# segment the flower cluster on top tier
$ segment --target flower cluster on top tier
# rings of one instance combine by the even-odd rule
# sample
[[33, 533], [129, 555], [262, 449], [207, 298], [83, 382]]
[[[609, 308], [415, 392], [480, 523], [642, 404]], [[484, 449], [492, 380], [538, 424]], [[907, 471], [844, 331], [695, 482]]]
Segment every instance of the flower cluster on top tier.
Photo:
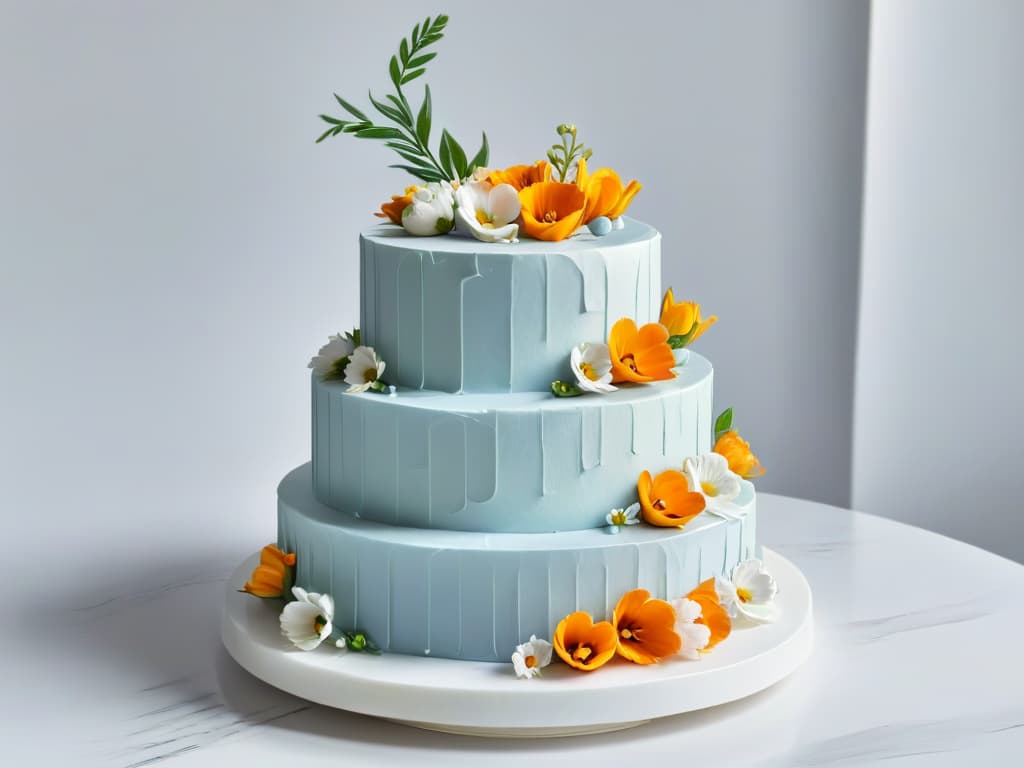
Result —
[[406, 162], [391, 166], [408, 172], [420, 182], [383, 204], [377, 215], [399, 225], [414, 236], [437, 236], [453, 232], [468, 235], [485, 242], [516, 243], [520, 234], [537, 240], [558, 241], [586, 231], [600, 237], [623, 225], [621, 218], [642, 186], [635, 179], [624, 185], [619, 175], [609, 167], [590, 172], [586, 165], [593, 152], [579, 141], [576, 125], [557, 125], [558, 141], [547, 150], [546, 160], [500, 169], [488, 168], [490, 149], [485, 132], [478, 152], [470, 157], [451, 134], [443, 129], [436, 155], [431, 146], [432, 100], [429, 86], [425, 86], [422, 104], [414, 110], [403, 87], [426, 73], [426, 66], [437, 54], [427, 50], [442, 39], [449, 17], [441, 15], [416, 24], [410, 36], [402, 39], [397, 53], [389, 60], [389, 74], [394, 90], [381, 100], [368, 96], [377, 118], [335, 94], [336, 101], [347, 114], [343, 117], [319, 116], [329, 126], [316, 141], [343, 134], [382, 141]]

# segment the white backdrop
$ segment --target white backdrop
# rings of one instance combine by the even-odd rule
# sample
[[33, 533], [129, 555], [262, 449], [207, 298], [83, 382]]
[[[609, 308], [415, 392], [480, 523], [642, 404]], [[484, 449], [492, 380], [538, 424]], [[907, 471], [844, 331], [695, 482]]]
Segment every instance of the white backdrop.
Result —
[[18, 502], [13, 512], [26, 537], [58, 526], [89, 552], [115, 545], [122, 559], [153, 558], [178, 542], [200, 552], [232, 537], [243, 551], [273, 537], [276, 482], [309, 455], [308, 358], [327, 334], [357, 321], [357, 232], [372, 221], [371, 210], [407, 182], [384, 147], [344, 137], [316, 147], [317, 113], [334, 109], [332, 90], [362, 102], [366, 88], [385, 89], [387, 57], [417, 18], [442, 9], [453, 17], [438, 59], [430, 65], [435, 119], [469, 144], [486, 128], [497, 166], [542, 156], [558, 121], [575, 121], [599, 162], [646, 184], [631, 212], [664, 232], [665, 282], [722, 318], [698, 348], [715, 362], [717, 406], [735, 405], [739, 425], [770, 469], [759, 488], [841, 504], [849, 503], [869, 9], [866, 3], [616, 3], [560, 4], [524, 0], [502, 15], [463, 0], [435, 8], [421, 2], [55, 2], [6, 3], [0, 25], [0, 76], [4, 97], [0, 136], [0, 419], [0, 480]]
[[876, 4], [872, 21], [870, 98], [864, 220], [863, 279], [857, 371], [853, 502], [858, 507], [947, 533], [1024, 562], [1024, 508], [1016, 488], [1024, 426], [1019, 297], [1024, 271], [1024, 4], [1011, 0], [987, 0], [977, 3], [920, 1]]

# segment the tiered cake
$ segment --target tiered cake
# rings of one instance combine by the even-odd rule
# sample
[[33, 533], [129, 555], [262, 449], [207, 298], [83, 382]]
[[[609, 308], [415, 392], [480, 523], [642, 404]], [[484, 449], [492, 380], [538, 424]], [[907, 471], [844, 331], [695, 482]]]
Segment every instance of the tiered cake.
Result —
[[639, 587], [666, 601], [684, 595], [708, 578], [725, 576], [755, 553], [755, 491], [745, 479], [728, 515], [701, 514], [681, 528], [606, 525], [606, 514], [635, 502], [639, 474], [681, 468], [684, 458], [710, 453], [713, 428], [711, 364], [692, 352], [671, 381], [622, 386], [602, 396], [553, 398], [550, 383], [569, 374], [568, 351], [583, 339], [604, 339], [620, 317], [657, 323], [661, 296], [660, 234], [649, 226], [625, 218], [623, 227], [599, 238], [585, 233], [557, 242], [486, 243], [459, 237], [413, 237], [397, 226], [381, 226], [361, 235], [361, 341], [387, 361], [386, 379], [397, 388], [392, 394], [346, 392], [346, 384], [313, 376], [313, 462], [290, 473], [279, 486], [279, 547], [296, 555], [295, 584], [334, 596], [334, 624], [363, 629], [385, 652], [506, 662], [518, 644], [533, 635], [549, 638], [560, 618], [579, 610], [608, 617], [622, 594]]

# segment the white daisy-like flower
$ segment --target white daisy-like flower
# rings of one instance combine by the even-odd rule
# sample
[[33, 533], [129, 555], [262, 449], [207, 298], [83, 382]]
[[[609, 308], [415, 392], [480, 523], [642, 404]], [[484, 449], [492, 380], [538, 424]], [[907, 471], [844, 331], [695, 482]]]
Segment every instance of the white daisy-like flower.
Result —
[[608, 346], [602, 343], [582, 343], [572, 349], [570, 357], [570, 364], [577, 381], [577, 385], [583, 390], [595, 393], [604, 393], [611, 392], [617, 389], [612, 383], [612, 369], [610, 353]]
[[421, 236], [431, 236], [445, 234], [451, 230], [454, 223], [454, 190], [448, 181], [429, 183], [416, 189], [412, 196], [412, 202], [403, 209], [401, 216], [401, 222], [404, 229], [412, 235]]
[[695, 601], [685, 598], [680, 598], [670, 602], [676, 614], [675, 630], [682, 640], [679, 654], [688, 660], [698, 660], [700, 656], [700, 651], [707, 647], [711, 637], [711, 630], [706, 624], [695, 623], [702, 613], [701, 605]]
[[531, 634], [530, 640], [517, 646], [511, 658], [517, 677], [529, 679], [535, 676], [540, 676], [542, 668], [550, 664], [552, 656], [552, 644]]
[[467, 182], [461, 185], [455, 193], [456, 208], [455, 213], [460, 230], [467, 232], [482, 242], [503, 243], [517, 242], [518, 226], [515, 222], [520, 213], [521, 205], [517, 190], [509, 184], [499, 184], [493, 187], [489, 182], [480, 180]]
[[334, 601], [330, 595], [309, 592], [299, 587], [293, 587], [292, 592], [296, 601], [287, 603], [280, 616], [280, 623], [282, 634], [297, 647], [303, 650], [313, 650], [332, 634], [333, 628]]
[[769, 623], [776, 620], [777, 614], [774, 598], [777, 592], [777, 584], [760, 559], [751, 559], [740, 563], [733, 569], [730, 580], [716, 578], [715, 585], [721, 604], [732, 619], [742, 616], [755, 623]]
[[314, 371], [317, 376], [324, 378], [331, 376], [335, 376], [340, 372], [336, 370], [337, 363], [351, 355], [355, 347], [353, 336], [347, 333], [343, 335], [339, 334], [329, 336], [328, 341], [309, 362], [308, 367]]
[[350, 356], [350, 360], [345, 369], [344, 381], [349, 385], [348, 392], [364, 392], [371, 388], [378, 380], [385, 370], [385, 362], [378, 358], [373, 347], [361, 346], [355, 349]]
[[611, 526], [619, 526], [636, 525], [640, 523], [639, 516], [641, 507], [639, 503], [635, 503], [624, 509], [612, 509], [606, 516], [607, 523]]
[[683, 472], [687, 478], [690, 488], [704, 495], [706, 504], [705, 509], [713, 514], [730, 519], [738, 517], [738, 510], [732, 501], [739, 495], [741, 488], [739, 476], [730, 471], [727, 459], [716, 452], [699, 456], [685, 459], [683, 465]]

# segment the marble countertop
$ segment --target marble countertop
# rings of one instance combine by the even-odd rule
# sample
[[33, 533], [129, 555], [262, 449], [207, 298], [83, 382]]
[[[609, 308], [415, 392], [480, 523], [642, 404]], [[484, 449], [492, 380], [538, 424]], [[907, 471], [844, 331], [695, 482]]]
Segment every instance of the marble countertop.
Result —
[[680, 764], [755, 766], [902, 766], [1024, 765], [1024, 671], [1019, 652], [1024, 625], [1019, 596], [1024, 593], [1024, 567], [951, 539], [876, 517], [778, 496], [759, 496], [759, 529], [762, 542], [795, 562], [807, 576], [815, 595], [816, 649], [810, 661], [789, 679], [749, 699], [611, 734], [550, 740], [491, 740], [432, 733], [317, 706], [277, 691], [247, 674], [224, 652], [218, 636], [224, 581], [235, 566], [265, 542], [226, 536], [220, 545], [127, 559], [108, 551], [74, 551], [75, 566], [62, 584], [51, 581], [57, 547], [29, 552], [19, 545], [8, 556], [8, 595], [17, 595], [4, 623], [4, 700], [0, 728], [6, 765], [147, 766], [301, 765], [305, 768], [346, 765], [414, 766], [480, 764], [493, 768], [571, 761], [590, 766], [644, 764], [644, 759], [678, 759]]

